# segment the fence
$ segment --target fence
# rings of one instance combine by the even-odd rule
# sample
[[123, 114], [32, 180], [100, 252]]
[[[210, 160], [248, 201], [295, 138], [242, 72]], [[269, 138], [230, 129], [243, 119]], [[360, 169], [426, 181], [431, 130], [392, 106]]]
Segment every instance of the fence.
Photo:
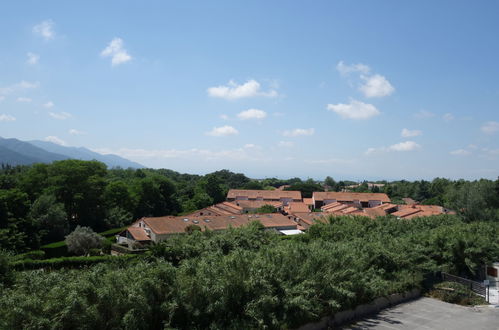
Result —
[[482, 283], [474, 281], [464, 278], [453, 275], [443, 272], [442, 273], [442, 280], [445, 281], [456, 282], [466, 286], [472, 291], [481, 296], [485, 298], [488, 303], [489, 301], [489, 285], [486, 285]]

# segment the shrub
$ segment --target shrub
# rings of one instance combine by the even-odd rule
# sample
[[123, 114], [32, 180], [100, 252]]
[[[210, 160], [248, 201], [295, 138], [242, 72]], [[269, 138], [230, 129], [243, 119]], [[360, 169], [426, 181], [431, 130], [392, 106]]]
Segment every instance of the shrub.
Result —
[[450, 303], [462, 305], [482, 305], [487, 303], [484, 299], [476, 294], [472, 291], [466, 286], [462, 284], [454, 282], [443, 282], [435, 285], [433, 290], [429, 292], [429, 295], [434, 298]]
[[91, 228], [85, 227], [77, 226], [73, 232], [67, 236], [65, 241], [68, 247], [68, 251], [78, 255], [88, 254], [91, 249], [96, 248], [102, 248], [104, 238], [98, 234], [94, 232]]

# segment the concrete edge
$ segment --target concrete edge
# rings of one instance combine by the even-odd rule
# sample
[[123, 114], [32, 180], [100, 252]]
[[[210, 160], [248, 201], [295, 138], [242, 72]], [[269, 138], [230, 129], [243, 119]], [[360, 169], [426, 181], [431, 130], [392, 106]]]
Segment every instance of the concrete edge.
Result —
[[407, 291], [408, 292], [392, 294], [386, 297], [379, 297], [366, 304], [356, 306], [354, 310], [347, 310], [338, 312], [333, 315], [323, 317], [318, 321], [309, 323], [301, 326], [296, 330], [324, 330], [338, 327], [347, 323], [350, 323], [370, 315], [378, 313], [382, 310], [417, 298], [421, 296], [421, 290], [417, 288]]

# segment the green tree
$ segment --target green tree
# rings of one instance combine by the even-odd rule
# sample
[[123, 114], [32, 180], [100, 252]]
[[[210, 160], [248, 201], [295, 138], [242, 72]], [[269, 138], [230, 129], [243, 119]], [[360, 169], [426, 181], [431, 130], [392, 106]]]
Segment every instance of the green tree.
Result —
[[91, 249], [98, 248], [102, 248], [104, 239], [103, 237], [96, 233], [89, 227], [83, 227], [77, 226], [73, 232], [66, 236], [65, 241], [69, 252], [79, 255], [83, 255], [88, 254]]
[[40, 230], [43, 242], [49, 242], [58, 241], [64, 238], [69, 232], [69, 227], [67, 219], [67, 215], [64, 209], [64, 205], [62, 203], [58, 203], [54, 195], [41, 195], [33, 204], [29, 212], [29, 215], [37, 225]]

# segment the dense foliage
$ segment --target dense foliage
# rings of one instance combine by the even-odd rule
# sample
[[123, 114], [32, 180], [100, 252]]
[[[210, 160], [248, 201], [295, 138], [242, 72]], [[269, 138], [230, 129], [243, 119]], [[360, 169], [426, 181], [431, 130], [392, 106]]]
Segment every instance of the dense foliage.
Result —
[[331, 313], [351, 308], [375, 298], [419, 286], [424, 273], [439, 270], [471, 276], [485, 263], [499, 259], [499, 223], [489, 222], [464, 223], [460, 217], [445, 215], [408, 221], [385, 217], [375, 219], [344, 217], [330, 219], [330, 223], [311, 226], [309, 233], [287, 238], [265, 231], [257, 222], [245, 228], [231, 229], [220, 233], [193, 231], [156, 245], [148, 256], [123, 261], [119, 259], [82, 269], [44, 270], [16, 272], [13, 284], [7, 284], [0, 294], [0, 328], [11, 329], [160, 329], [167, 328], [194, 329], [293, 328]]

